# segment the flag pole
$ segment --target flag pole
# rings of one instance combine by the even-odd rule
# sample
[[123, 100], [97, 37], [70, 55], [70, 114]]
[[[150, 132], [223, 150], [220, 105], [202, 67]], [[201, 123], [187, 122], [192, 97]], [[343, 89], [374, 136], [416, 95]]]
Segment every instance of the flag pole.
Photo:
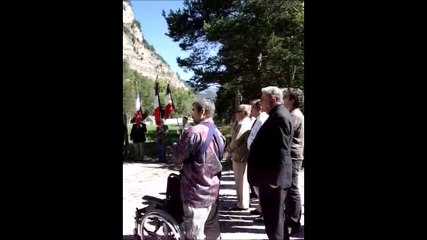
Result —
[[[172, 104], [172, 107], [175, 112], [176, 112], [176, 110], [173, 99], [172, 94], [170, 88], [170, 86], [169, 81], [167, 87], [169, 91], [168, 90]], [[178, 126], [180, 126], [179, 120], [177, 115], [176, 118]]]
[[162, 119], [165, 117], [163, 116], [162, 103], [160, 101], [160, 95], [159, 86], [159, 82], [157, 80], [159, 76], [160, 75], [156, 75], [156, 80], [154, 85], [154, 89], [157, 94], [157, 99], [159, 106], [160, 115], [160, 119]]
[[141, 121], [144, 121], [145, 119], [144, 112], [143, 114], [142, 107], [141, 99], [142, 101], [140, 91], [138, 90], [139, 101], [140, 107], [139, 109], [141, 114]]
[[160, 119], [164, 119], [164, 114], [162, 108], [161, 102], [160, 100], [158, 80], [158, 73], [157, 69], [163, 64], [161, 63], [160, 63], [155, 67], [156, 71], [156, 78], [155, 83], [156, 81], [156, 86], [158, 97], [158, 101], [160, 113]]
[[164, 117], [164, 116], [161, 103], [159, 92], [159, 86], [158, 79], [158, 75], [156, 75], [156, 90], [158, 95], [157, 95], [160, 113], [160, 119], [163, 119]]

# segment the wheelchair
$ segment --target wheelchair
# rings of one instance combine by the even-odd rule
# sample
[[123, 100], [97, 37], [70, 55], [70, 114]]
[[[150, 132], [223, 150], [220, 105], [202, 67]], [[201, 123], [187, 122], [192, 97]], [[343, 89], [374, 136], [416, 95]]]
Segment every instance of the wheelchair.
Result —
[[185, 240], [185, 234], [181, 228], [183, 211], [182, 208], [182, 203], [179, 194], [179, 185], [180, 175], [173, 173], [171, 173], [168, 178], [168, 184], [166, 194], [166, 199], [160, 199], [152, 196], [146, 195], [142, 197], [143, 203], [148, 205], [140, 209], [136, 208], [135, 215], [135, 227], [133, 231], [133, 240]]

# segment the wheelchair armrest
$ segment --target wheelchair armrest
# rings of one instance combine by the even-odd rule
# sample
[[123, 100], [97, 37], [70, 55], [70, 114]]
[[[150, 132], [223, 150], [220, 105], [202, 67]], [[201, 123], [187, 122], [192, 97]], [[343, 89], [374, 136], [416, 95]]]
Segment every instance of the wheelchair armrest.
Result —
[[153, 203], [164, 204], [164, 200], [162, 199], [160, 199], [156, 197], [145, 195], [147, 196], [143, 196], [142, 199], [147, 201], [151, 203]]

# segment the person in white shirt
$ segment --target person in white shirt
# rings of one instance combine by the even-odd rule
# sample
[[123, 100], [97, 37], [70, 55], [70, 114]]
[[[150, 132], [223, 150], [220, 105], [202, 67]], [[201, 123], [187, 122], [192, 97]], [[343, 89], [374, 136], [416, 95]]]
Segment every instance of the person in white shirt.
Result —
[[251, 102], [251, 110], [250, 117], [255, 117], [255, 119], [252, 126], [250, 134], [247, 140], [247, 145], [249, 151], [250, 147], [258, 131], [263, 124], [267, 119], [268, 118], [268, 114], [264, 111], [262, 110], [261, 101], [262, 100], [258, 99]]
[[[269, 117], [267, 113], [266, 112], [262, 110], [262, 106], [260, 98], [255, 100], [251, 102], [251, 110], [250, 117], [256, 118], [255, 119], [252, 126], [251, 131], [247, 140], [247, 145], [249, 151], [250, 147], [258, 131], [263, 124], [267, 119]], [[258, 215], [262, 215], [261, 205], [259, 204], [258, 203], [255, 210], [250, 211], [251, 214]], [[259, 195], [257, 187], [251, 186], [251, 190], [253, 190], [257, 196]], [[253, 219], [256, 221], [262, 221], [262, 216], [260, 216]]]

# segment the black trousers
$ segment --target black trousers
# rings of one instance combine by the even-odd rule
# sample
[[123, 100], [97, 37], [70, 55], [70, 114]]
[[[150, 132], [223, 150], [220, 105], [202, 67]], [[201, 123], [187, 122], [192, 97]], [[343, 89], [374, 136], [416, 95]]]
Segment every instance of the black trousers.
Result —
[[270, 240], [290, 240], [287, 226], [285, 223], [285, 200], [287, 193], [288, 189], [284, 189], [280, 187], [274, 188], [268, 185], [259, 185], [259, 197], [263, 214], [266, 232]]
[[288, 191], [285, 201], [285, 208], [286, 206], [285, 216], [288, 227], [296, 227], [300, 225], [301, 213], [302, 215], [301, 206], [301, 199], [299, 190], [298, 185], [299, 172], [301, 168], [302, 164], [302, 160], [292, 159], [292, 182], [291, 187]]

